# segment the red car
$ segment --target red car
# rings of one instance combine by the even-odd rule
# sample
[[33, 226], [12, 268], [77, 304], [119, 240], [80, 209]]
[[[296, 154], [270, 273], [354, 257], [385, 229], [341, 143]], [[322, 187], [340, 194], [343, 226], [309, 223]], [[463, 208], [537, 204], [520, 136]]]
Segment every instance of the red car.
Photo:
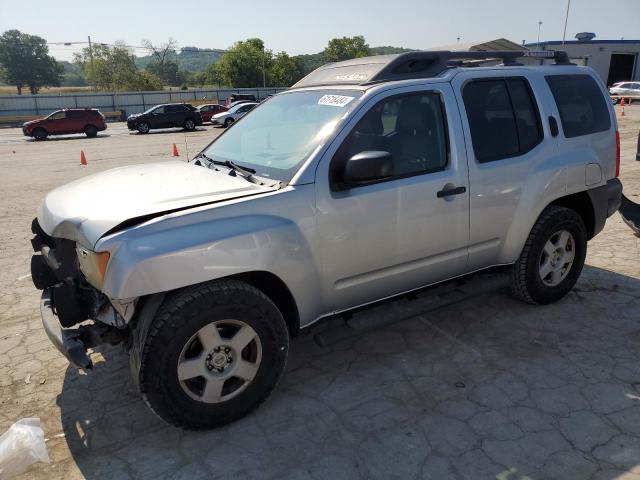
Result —
[[44, 140], [50, 135], [72, 134], [77, 133], [84, 133], [89, 137], [95, 137], [99, 131], [104, 131], [107, 127], [104, 116], [98, 109], [65, 109], [54, 112], [42, 119], [34, 120], [24, 123], [22, 129], [25, 136], [33, 137], [37, 140]]
[[229, 109], [225, 106], [217, 104], [204, 104], [206, 105], [201, 105], [196, 108], [200, 113], [202, 118], [202, 122], [210, 122], [213, 115], [223, 112]]

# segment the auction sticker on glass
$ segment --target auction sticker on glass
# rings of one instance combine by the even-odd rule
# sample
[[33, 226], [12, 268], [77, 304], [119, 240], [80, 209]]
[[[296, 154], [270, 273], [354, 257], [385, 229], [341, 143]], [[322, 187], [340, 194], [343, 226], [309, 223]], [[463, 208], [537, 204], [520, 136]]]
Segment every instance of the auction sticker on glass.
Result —
[[318, 101], [318, 105], [327, 105], [331, 106], [344, 107], [355, 98], [350, 96], [336, 95], [323, 95]]

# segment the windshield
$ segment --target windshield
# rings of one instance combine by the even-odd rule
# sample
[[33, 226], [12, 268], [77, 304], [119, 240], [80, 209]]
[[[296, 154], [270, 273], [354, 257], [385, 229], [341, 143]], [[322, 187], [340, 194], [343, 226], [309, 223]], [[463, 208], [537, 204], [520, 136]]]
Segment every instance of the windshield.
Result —
[[210, 158], [223, 162], [229, 160], [256, 170], [257, 175], [287, 182], [318, 145], [322, 143], [333, 130], [339, 120], [349, 113], [357, 102], [352, 101], [361, 96], [362, 92], [354, 90], [339, 91], [334, 90], [303, 91], [280, 94], [257, 106], [238, 123], [215, 140], [204, 152]]

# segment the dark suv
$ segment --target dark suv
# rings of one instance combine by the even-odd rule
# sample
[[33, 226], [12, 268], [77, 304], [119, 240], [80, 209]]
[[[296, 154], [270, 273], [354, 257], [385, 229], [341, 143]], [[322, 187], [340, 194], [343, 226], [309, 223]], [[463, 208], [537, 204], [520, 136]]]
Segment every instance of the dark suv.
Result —
[[96, 109], [62, 109], [54, 112], [44, 118], [30, 121], [23, 124], [23, 135], [33, 137], [37, 140], [44, 140], [50, 135], [54, 135], [84, 133], [89, 137], [95, 137], [99, 131], [104, 131], [107, 127], [104, 117], [100, 111]]
[[136, 130], [140, 133], [148, 133], [150, 129], [154, 129], [176, 127], [181, 127], [189, 131], [194, 130], [196, 126], [202, 125], [202, 119], [200, 113], [191, 104], [164, 104], [155, 106], [140, 114], [130, 115], [127, 120], [127, 125], [129, 130]]

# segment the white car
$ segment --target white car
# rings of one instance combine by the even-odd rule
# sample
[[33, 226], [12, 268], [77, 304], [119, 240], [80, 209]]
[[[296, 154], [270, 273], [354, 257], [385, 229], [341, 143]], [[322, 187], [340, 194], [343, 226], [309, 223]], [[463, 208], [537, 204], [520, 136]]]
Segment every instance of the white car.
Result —
[[[610, 95], [624, 97], [627, 102], [630, 103], [632, 98], [639, 99], [640, 97], [640, 82], [619, 82], [612, 85], [609, 90]], [[619, 101], [619, 99], [615, 102]]]
[[211, 121], [214, 126], [221, 126], [228, 127], [245, 115], [259, 103], [253, 102], [243, 102], [232, 106], [229, 110], [217, 114], [212, 117]]

